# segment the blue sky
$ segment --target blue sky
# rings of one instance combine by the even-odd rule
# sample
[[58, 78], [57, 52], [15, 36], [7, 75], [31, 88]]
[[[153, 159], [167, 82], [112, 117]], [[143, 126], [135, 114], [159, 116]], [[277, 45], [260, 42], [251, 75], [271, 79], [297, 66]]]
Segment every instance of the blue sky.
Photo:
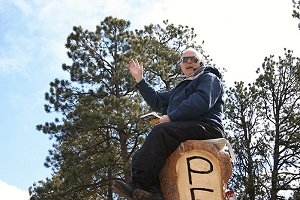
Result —
[[[184, 1], [174, 0], [76, 0], [0, 0], [0, 109], [1, 113], [0, 120], [0, 198], [4, 196], [4, 199], [27, 199], [26, 191], [35, 181], [42, 180], [51, 175], [51, 171], [43, 166], [44, 162], [52, 143], [46, 135], [35, 130], [35, 125], [53, 120], [57, 114], [46, 114], [43, 108], [44, 102], [44, 93], [48, 91], [50, 82], [56, 78], [67, 78], [67, 74], [62, 71], [61, 64], [70, 62], [67, 58], [64, 46], [73, 26], [81, 25], [85, 29], [94, 31], [97, 24], [107, 16], [113, 16], [131, 21], [133, 28], [140, 28], [150, 23], [161, 23], [164, 18], [175, 24], [188, 25], [195, 28], [199, 44], [204, 40], [204, 48], [218, 66], [227, 69], [225, 80], [230, 84], [234, 81], [252, 82], [255, 78], [255, 70], [261, 66], [264, 57], [273, 54], [277, 57], [283, 55], [283, 48], [294, 50], [294, 55], [300, 57], [300, 32], [297, 27], [298, 21], [292, 17], [292, 1], [272, 0], [250, 0], [246, 1], [234, 0], [188, 0]], [[23, 197], [13, 197], [12, 192], [7, 191], [18, 191]], [[6, 196], [10, 192], [10, 198]]]

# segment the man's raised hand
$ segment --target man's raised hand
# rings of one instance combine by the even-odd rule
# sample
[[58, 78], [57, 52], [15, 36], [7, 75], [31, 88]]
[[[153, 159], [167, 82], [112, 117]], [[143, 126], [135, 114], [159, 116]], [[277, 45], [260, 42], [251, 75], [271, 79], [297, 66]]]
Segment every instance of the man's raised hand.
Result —
[[139, 63], [137, 59], [132, 59], [129, 61], [128, 68], [131, 74], [137, 83], [141, 81], [143, 78], [143, 63]]

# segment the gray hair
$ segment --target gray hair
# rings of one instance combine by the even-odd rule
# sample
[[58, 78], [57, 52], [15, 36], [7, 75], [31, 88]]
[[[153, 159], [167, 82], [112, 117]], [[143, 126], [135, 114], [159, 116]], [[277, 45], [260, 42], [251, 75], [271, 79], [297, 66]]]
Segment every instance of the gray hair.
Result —
[[191, 47], [187, 48], [186, 50], [184, 50], [182, 54], [183, 54], [188, 51], [193, 51], [196, 55], [196, 56], [199, 60], [203, 60], [203, 56], [202, 53], [201, 53], [195, 49]]

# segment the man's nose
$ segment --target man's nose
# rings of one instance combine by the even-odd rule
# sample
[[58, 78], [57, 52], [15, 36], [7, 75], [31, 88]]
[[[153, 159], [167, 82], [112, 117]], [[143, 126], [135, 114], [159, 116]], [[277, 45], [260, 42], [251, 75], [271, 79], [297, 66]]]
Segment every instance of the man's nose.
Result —
[[187, 64], [188, 63], [192, 62], [192, 58], [188, 58], [187, 60]]

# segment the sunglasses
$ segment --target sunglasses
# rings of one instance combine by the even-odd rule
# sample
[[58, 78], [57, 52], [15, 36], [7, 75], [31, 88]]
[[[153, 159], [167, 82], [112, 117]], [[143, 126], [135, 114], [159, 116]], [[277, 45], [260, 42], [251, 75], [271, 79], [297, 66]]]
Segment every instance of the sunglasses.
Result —
[[182, 57], [182, 63], [187, 63], [189, 59], [194, 63], [197, 63], [199, 59], [194, 56], [189, 56], [191, 57]]

